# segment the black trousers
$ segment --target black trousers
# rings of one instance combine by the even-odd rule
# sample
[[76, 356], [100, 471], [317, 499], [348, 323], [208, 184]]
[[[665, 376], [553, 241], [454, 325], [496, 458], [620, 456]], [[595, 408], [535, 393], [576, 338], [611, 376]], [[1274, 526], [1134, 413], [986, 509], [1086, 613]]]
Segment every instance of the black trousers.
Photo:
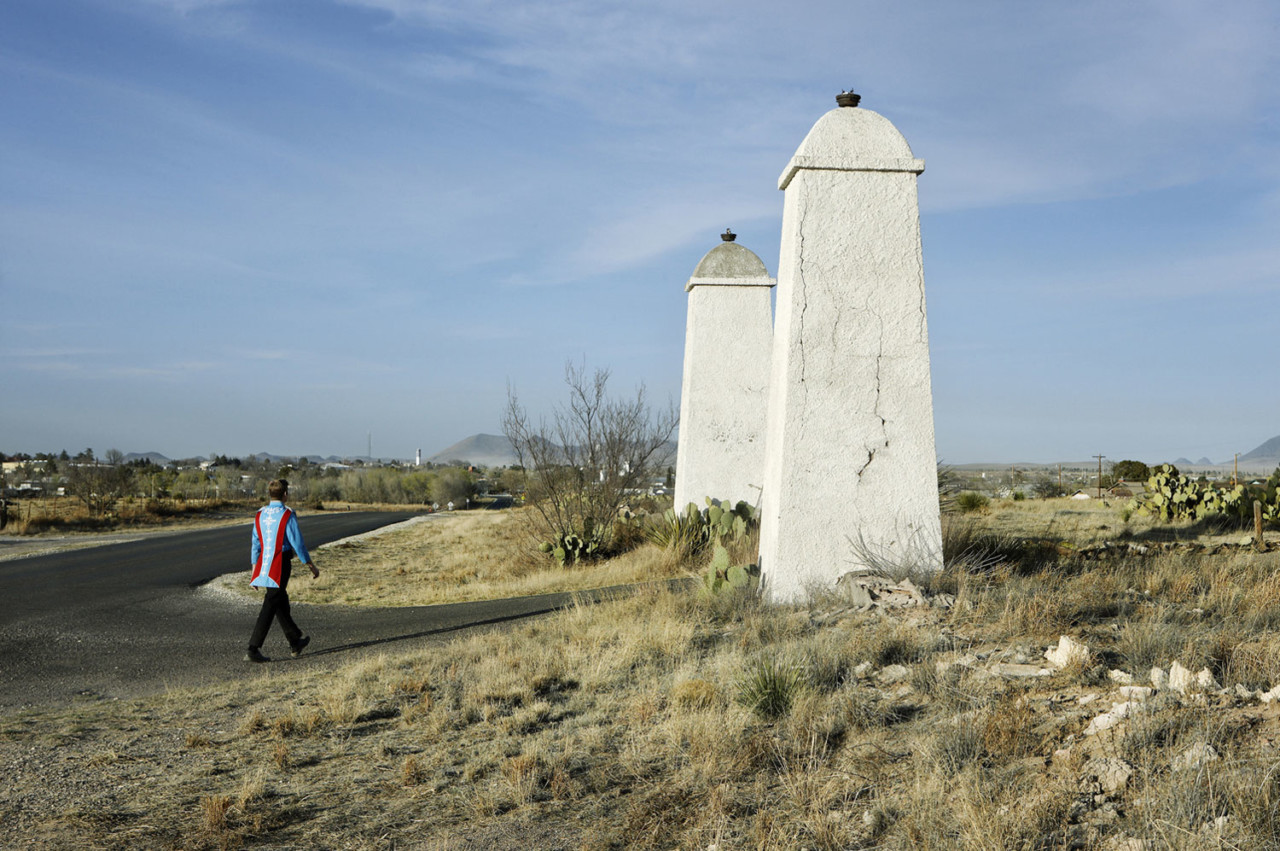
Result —
[[287, 588], [291, 572], [292, 558], [286, 555], [283, 559], [280, 587], [267, 589], [249, 644], [250, 649], [260, 649], [267, 635], [273, 619], [278, 622], [291, 648], [296, 647], [303, 634], [291, 617]]

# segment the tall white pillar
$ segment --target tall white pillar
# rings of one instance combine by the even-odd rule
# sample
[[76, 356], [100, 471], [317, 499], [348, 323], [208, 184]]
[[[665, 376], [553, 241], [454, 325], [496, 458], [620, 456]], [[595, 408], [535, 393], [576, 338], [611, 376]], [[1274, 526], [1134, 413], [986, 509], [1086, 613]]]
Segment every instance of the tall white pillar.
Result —
[[924, 571], [941, 569], [942, 557], [925, 299], [916, 183], [924, 166], [895, 127], [878, 113], [857, 107], [856, 94], [838, 97], [839, 106], [822, 116], [806, 136], [778, 182], [785, 192], [775, 335], [772, 355], [762, 516], [760, 562], [766, 596], [777, 602], [799, 601], [856, 568], [909, 567]]
[[693, 501], [701, 508], [706, 497], [759, 504], [764, 470], [766, 409], [772, 332], [771, 289], [776, 283], [756, 254], [733, 241], [736, 235], [726, 231], [720, 244], [705, 254], [684, 288], [689, 292], [674, 501], [677, 512]]

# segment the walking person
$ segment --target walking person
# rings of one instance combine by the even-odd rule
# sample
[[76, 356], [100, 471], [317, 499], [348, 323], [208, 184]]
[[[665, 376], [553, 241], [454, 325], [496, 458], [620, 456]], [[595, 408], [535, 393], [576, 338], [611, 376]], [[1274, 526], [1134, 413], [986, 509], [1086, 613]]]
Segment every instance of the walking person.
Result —
[[270, 661], [260, 650], [273, 620], [277, 620], [290, 646], [292, 657], [298, 657], [310, 641], [310, 637], [303, 634], [291, 617], [287, 590], [293, 557], [297, 556], [310, 570], [314, 579], [320, 574], [306, 549], [294, 511], [286, 506], [288, 495], [288, 480], [276, 479], [268, 484], [269, 504], [258, 511], [254, 523], [251, 548], [252, 586], [267, 589], [249, 644], [245, 660], [257, 663]]

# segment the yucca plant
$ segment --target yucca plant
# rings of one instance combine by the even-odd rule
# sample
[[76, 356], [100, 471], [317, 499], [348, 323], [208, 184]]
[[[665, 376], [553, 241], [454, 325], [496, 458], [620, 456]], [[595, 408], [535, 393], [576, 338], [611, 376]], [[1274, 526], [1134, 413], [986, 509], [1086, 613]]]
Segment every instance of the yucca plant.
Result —
[[747, 708], [766, 721], [774, 721], [786, 715], [790, 710], [796, 698], [805, 684], [804, 672], [796, 666], [785, 664], [768, 657], [759, 660], [743, 678], [739, 685], [737, 702]]

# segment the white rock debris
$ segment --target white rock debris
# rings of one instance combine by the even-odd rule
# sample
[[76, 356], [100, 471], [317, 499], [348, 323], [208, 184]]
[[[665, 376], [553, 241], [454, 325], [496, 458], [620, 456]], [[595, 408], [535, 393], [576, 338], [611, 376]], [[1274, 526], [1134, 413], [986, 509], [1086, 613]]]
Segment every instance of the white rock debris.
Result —
[[1057, 668], [1065, 668], [1074, 664], [1086, 664], [1090, 657], [1090, 651], [1087, 646], [1067, 636], [1062, 635], [1056, 648], [1051, 648], [1044, 653], [1047, 660]]

